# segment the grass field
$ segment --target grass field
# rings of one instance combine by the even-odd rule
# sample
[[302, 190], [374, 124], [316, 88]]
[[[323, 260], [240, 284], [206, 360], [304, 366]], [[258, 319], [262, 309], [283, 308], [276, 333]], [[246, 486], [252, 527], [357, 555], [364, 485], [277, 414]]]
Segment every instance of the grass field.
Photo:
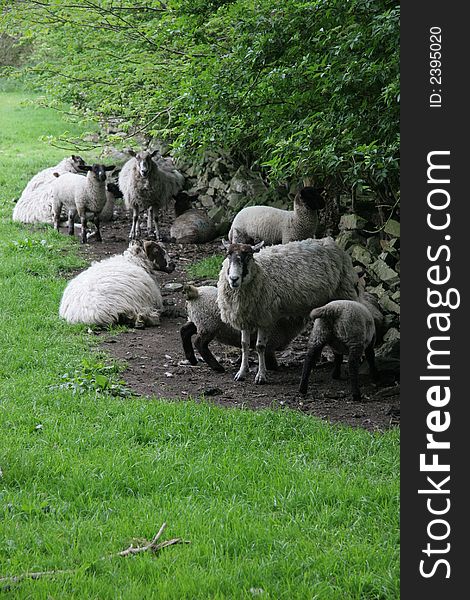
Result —
[[[248, 598], [346, 600], [399, 598], [399, 433], [395, 430], [380, 434], [330, 425], [292, 411], [260, 411], [224, 410], [207, 403], [126, 397], [116, 373], [108, 371], [92, 348], [93, 338], [81, 327], [67, 327], [56, 315], [67, 271], [81, 265], [75, 243], [47, 228], [27, 229], [11, 222], [13, 202], [33, 173], [60, 160], [65, 153], [37, 141], [40, 135], [59, 134], [71, 127], [50, 111], [22, 105], [23, 92], [0, 91], [0, 366], [0, 578], [35, 571], [68, 570], [35, 580], [0, 581], [0, 589], [10, 598], [94, 598], [98, 599], [187, 598]], [[161, 539], [180, 537], [192, 543], [167, 548], [156, 556], [146, 552], [133, 557], [107, 557], [129, 546], [134, 538], [151, 538], [165, 520], [169, 524]], [[102, 385], [108, 379], [122, 395], [114, 395], [112, 386]]]

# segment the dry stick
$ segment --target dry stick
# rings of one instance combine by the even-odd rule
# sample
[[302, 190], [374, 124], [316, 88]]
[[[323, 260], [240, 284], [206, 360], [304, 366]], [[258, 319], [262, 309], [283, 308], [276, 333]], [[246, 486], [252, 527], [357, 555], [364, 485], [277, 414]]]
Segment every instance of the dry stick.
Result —
[[[157, 544], [157, 543], [167, 525], [164, 522], [160, 529], [151, 541], [143, 546], [139, 546], [135, 547], [131, 544], [128, 548], [120, 552], [101, 557], [97, 560], [105, 560], [121, 556], [126, 556], [133, 555], [150, 550], [155, 553], [164, 548], [170, 546], [177, 544], [187, 544], [191, 542], [178, 538], [174, 538]], [[8, 584], [17, 583], [25, 579], [31, 579], [36, 580], [42, 577], [75, 573], [80, 567], [68, 569], [60, 569], [38, 572], [28, 572], [14, 576], [6, 576], [0, 578], [0, 583], [7, 582]], [[3, 588], [0, 588], [0, 592], [9, 588], [9, 584]]]

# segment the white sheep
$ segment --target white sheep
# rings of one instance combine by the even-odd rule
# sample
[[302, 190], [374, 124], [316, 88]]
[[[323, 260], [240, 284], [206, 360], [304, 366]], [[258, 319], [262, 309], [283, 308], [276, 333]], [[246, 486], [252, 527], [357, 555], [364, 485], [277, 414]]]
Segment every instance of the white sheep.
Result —
[[257, 331], [256, 347], [259, 361], [255, 383], [260, 384], [266, 382], [265, 348], [274, 324], [281, 318], [306, 318], [312, 309], [335, 299], [357, 299], [357, 275], [353, 269], [350, 256], [337, 246], [331, 237], [318, 240], [309, 239], [261, 249], [263, 243], [252, 246], [244, 244], [228, 244], [226, 257], [219, 275], [217, 301], [223, 321], [242, 332], [242, 364], [235, 377], [236, 381], [244, 379], [249, 370], [248, 359], [251, 332]]
[[299, 391], [302, 395], [307, 393], [310, 374], [321, 355], [322, 350], [325, 345], [329, 345], [334, 353], [334, 369], [332, 375], [334, 379], [339, 379], [341, 375], [341, 366], [344, 354], [348, 353], [349, 376], [353, 400], [360, 401], [361, 397], [358, 381], [358, 372], [363, 353], [369, 365], [370, 373], [373, 379], [377, 381], [378, 375], [375, 363], [374, 347], [376, 339], [376, 329], [373, 316], [368, 307], [367, 301], [362, 298], [360, 302], [347, 300], [336, 300], [311, 311], [310, 317], [314, 322], [308, 343], [308, 349], [304, 362]]
[[291, 241], [314, 238], [318, 227], [318, 209], [323, 208], [325, 204], [324, 199], [324, 188], [303, 187], [296, 195], [294, 201], [294, 210], [290, 211], [266, 206], [252, 206], [243, 208], [235, 217], [228, 235], [230, 243], [243, 243], [252, 244], [263, 240], [265, 244], [285, 244]]
[[132, 225], [129, 237], [133, 239], [141, 235], [139, 216], [141, 211], [148, 210], [148, 218], [147, 223], [148, 235], [155, 235], [158, 240], [159, 234], [157, 220], [157, 214], [158, 210], [167, 206], [171, 198], [181, 190], [184, 182], [183, 176], [172, 166], [171, 162], [160, 157], [157, 164], [153, 158], [157, 155], [157, 151], [142, 151], [137, 154], [129, 149], [132, 156], [124, 165], [119, 176], [119, 187], [123, 193], [125, 205], [128, 210], [132, 210]]
[[70, 173], [65, 173], [61, 175], [54, 173], [57, 178], [52, 185], [54, 227], [59, 231], [62, 206], [66, 208], [68, 215], [68, 235], [74, 235], [74, 218], [78, 214], [81, 224], [81, 243], [87, 243], [87, 213], [93, 214], [96, 231], [96, 240], [101, 242], [100, 223], [100, 214], [107, 202], [106, 191], [106, 172], [115, 169], [114, 165], [106, 166], [99, 164], [82, 167], [88, 172], [86, 177]]
[[[214, 339], [225, 345], [241, 348], [241, 332], [222, 322], [217, 302], [217, 286], [203, 286], [197, 287], [187, 284], [184, 289], [187, 300], [186, 305], [188, 318], [188, 322], [180, 328], [180, 333], [183, 347], [186, 357], [192, 365], [197, 365], [197, 361], [192, 344], [192, 336], [197, 334], [194, 345], [203, 359], [213, 370], [221, 372], [225, 370], [210, 351], [208, 345]], [[296, 319], [280, 319], [272, 330], [266, 348], [266, 365], [268, 370], [276, 370], [278, 365], [274, 351], [284, 349], [301, 331], [305, 325], [305, 319], [298, 318]], [[251, 336], [251, 346], [254, 347], [256, 336]]]
[[162, 299], [156, 275], [157, 271], [172, 272], [175, 268], [162, 245], [153, 241], [133, 241], [125, 252], [93, 264], [69, 282], [63, 294], [58, 314], [69, 323], [82, 323], [91, 325], [104, 326], [121, 323], [137, 326], [150, 325], [158, 325], [163, 307]]
[[52, 200], [52, 191], [51, 187], [55, 179], [53, 174], [56, 172], [60, 174], [68, 172], [73, 173], [80, 173], [85, 164], [84, 160], [79, 155], [73, 155], [64, 159], [56, 166], [47, 168], [36, 174], [27, 184], [14, 208], [12, 217], [14, 221], [18, 221], [24, 223], [33, 223], [37, 222], [46, 223], [53, 223]]

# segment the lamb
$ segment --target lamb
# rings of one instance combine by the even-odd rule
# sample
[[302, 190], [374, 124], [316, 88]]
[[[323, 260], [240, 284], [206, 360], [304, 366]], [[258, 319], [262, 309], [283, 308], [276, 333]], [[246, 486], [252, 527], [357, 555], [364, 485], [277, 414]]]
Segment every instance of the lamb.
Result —
[[204, 243], [214, 239], [217, 233], [215, 225], [206, 213], [198, 209], [192, 208], [191, 200], [187, 193], [183, 191], [178, 193], [175, 199], [175, 209], [176, 219], [172, 224], [170, 230], [170, 240], [180, 243]]
[[243, 380], [249, 371], [248, 355], [251, 332], [257, 331], [256, 349], [258, 353], [258, 371], [254, 382], [258, 384], [266, 383], [265, 351], [267, 342], [275, 324], [281, 318], [306, 318], [311, 310], [334, 299], [358, 300], [357, 275], [353, 269], [350, 256], [337, 246], [331, 237], [318, 240], [309, 239], [261, 249], [263, 242], [253, 246], [245, 244], [226, 244], [227, 255], [219, 275], [217, 301], [221, 314], [222, 321], [241, 331], [242, 364], [234, 380]]
[[[205, 286], [197, 287], [187, 284], [183, 290], [187, 299], [188, 322], [180, 328], [180, 333], [183, 347], [186, 357], [192, 365], [197, 365], [197, 361], [192, 344], [192, 336], [196, 333], [195, 345], [203, 360], [215, 371], [224, 372], [224, 368], [217, 360], [211, 352], [208, 346], [211, 341], [215, 339], [223, 344], [241, 348], [241, 333], [222, 321], [217, 303], [217, 286]], [[273, 329], [266, 347], [266, 365], [268, 370], [276, 370], [278, 365], [274, 351], [283, 349], [298, 335], [305, 325], [306, 321], [300, 317], [296, 319], [280, 319]], [[253, 347], [256, 340], [255, 336], [251, 336], [251, 346]]]
[[85, 164], [84, 160], [79, 155], [73, 155], [64, 159], [55, 166], [44, 169], [35, 175], [29, 182], [24, 189], [13, 211], [13, 220], [25, 223], [52, 223], [53, 219], [52, 204], [52, 194], [51, 185], [55, 180], [53, 174], [56, 172], [60, 174], [68, 172], [73, 173], [80, 173]]
[[87, 213], [93, 213], [97, 241], [102, 241], [100, 230], [100, 214], [105, 206], [107, 200], [106, 193], [106, 172], [114, 169], [115, 165], [107, 166], [100, 164], [82, 167], [88, 172], [86, 177], [70, 173], [65, 173], [61, 175], [54, 173], [57, 178], [52, 185], [54, 226], [59, 232], [61, 210], [64, 205], [68, 213], [68, 235], [74, 235], [74, 220], [77, 212], [81, 223], [81, 243], [87, 243]]
[[288, 211], [266, 206], [253, 206], [242, 209], [235, 217], [228, 235], [228, 239], [232, 243], [252, 244], [262, 240], [266, 244], [282, 244], [303, 239], [314, 238], [318, 227], [318, 209], [323, 208], [325, 204], [324, 199], [324, 188], [303, 187], [296, 195], [294, 201], [294, 211]]
[[308, 390], [309, 379], [311, 371], [320, 357], [323, 348], [327, 343], [333, 350], [335, 357], [332, 378], [340, 379], [343, 354], [348, 353], [349, 376], [353, 401], [360, 401], [361, 397], [358, 381], [358, 371], [361, 359], [364, 353], [369, 366], [370, 374], [375, 382], [378, 378], [378, 374], [375, 363], [374, 347], [376, 339], [376, 329], [373, 316], [369, 309], [367, 299], [362, 298], [360, 302], [347, 300], [337, 300], [311, 311], [310, 317], [314, 322], [308, 345], [308, 350], [304, 362], [302, 375], [299, 390], [300, 394], [306, 394]]
[[162, 245], [153, 241], [132, 241], [125, 252], [95, 263], [69, 282], [63, 294], [58, 314], [69, 323], [81, 323], [103, 327], [120, 323], [141, 327], [145, 325], [154, 326], [159, 324], [163, 303], [156, 275], [157, 271], [172, 272], [175, 267]]
[[123, 193], [125, 205], [128, 210], [132, 210], [132, 225], [129, 238], [134, 239], [141, 236], [139, 217], [140, 212], [148, 209], [148, 217], [147, 224], [149, 236], [154, 235], [159, 240], [159, 233], [156, 214], [159, 209], [166, 207], [171, 198], [182, 188], [184, 181], [183, 176], [171, 166], [170, 162], [160, 157], [158, 164], [153, 160], [157, 152], [142, 151], [137, 154], [130, 150], [132, 158], [125, 163], [119, 176], [119, 187]]

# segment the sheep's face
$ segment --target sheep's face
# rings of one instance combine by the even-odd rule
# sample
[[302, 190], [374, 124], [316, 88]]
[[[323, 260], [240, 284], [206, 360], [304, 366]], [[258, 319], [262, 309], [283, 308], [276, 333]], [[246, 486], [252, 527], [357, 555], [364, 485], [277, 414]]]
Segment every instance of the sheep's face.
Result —
[[252, 277], [252, 273], [250, 268], [253, 258], [254, 253], [260, 250], [264, 243], [263, 241], [255, 246], [253, 246], [246, 244], [232, 244], [226, 245], [224, 244], [227, 250], [227, 256], [229, 261], [226, 273], [226, 279], [231, 289], [238, 289], [244, 284], [248, 283]]
[[71, 157], [72, 161], [72, 165], [75, 170], [76, 171], [83, 170], [83, 168], [86, 164], [82, 157], [81, 157], [77, 155], [72, 155]]
[[299, 192], [296, 197], [295, 202], [299, 204], [304, 206], [310, 210], [318, 210], [324, 208], [325, 204], [325, 189], [322, 187], [315, 188], [313, 187], [303, 187]]
[[107, 166], [100, 164], [93, 164], [92, 166], [86, 165], [81, 169], [87, 171], [88, 171], [90, 177], [94, 178], [100, 182], [104, 182], [106, 179], [106, 171], [111, 171], [116, 167], [113, 165]]
[[140, 176], [145, 178], [149, 176], [152, 169], [153, 163], [152, 159], [157, 153], [157, 151], [151, 152], [145, 151], [135, 154], [135, 159], [137, 163], [137, 168]]
[[175, 268], [175, 263], [174, 263], [162, 244], [152, 241], [144, 241], [143, 248], [147, 256], [152, 263], [155, 270], [163, 271], [167, 273], [173, 272]]

